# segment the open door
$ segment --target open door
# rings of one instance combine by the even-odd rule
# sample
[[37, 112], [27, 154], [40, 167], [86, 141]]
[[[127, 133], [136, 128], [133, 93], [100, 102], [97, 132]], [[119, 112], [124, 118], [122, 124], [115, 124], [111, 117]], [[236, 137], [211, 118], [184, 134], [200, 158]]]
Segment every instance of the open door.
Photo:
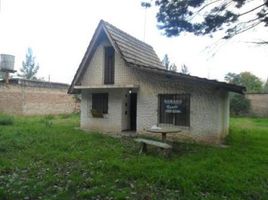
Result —
[[130, 130], [135, 131], [136, 131], [137, 121], [137, 93], [131, 93], [130, 96]]

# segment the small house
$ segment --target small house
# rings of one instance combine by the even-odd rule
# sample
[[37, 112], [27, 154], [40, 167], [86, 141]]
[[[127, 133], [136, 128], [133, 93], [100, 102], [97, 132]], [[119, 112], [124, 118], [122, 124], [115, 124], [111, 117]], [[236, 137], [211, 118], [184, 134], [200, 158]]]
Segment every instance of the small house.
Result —
[[229, 122], [229, 92], [243, 93], [244, 87], [184, 74], [172, 71], [166, 70], [160, 61], [153, 48], [149, 45], [137, 39], [125, 32], [106, 22], [101, 20], [86, 51], [69, 89], [69, 93], [81, 93], [81, 128], [111, 133], [117, 133], [125, 131], [133, 131], [137, 133], [144, 133], [149, 128], [153, 126], [166, 127], [175, 127], [179, 128], [186, 134], [199, 141], [203, 141], [209, 143], [218, 143], [228, 134]]

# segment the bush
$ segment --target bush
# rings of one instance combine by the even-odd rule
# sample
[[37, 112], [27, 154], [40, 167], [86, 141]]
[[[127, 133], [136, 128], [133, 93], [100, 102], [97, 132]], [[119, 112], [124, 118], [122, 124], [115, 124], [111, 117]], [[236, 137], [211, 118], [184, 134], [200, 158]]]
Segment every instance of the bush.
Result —
[[14, 118], [11, 116], [4, 114], [0, 114], [0, 125], [13, 125], [14, 123]]
[[232, 96], [231, 94], [230, 105], [230, 112], [232, 116], [243, 116], [249, 114], [250, 107], [250, 103], [249, 99], [247, 99], [244, 95], [234, 94]]

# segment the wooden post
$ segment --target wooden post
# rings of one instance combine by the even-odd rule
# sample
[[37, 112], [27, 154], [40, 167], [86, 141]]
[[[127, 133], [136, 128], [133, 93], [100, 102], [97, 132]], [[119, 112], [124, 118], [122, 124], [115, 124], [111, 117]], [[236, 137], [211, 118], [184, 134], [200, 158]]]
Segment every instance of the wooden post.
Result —
[[146, 153], [147, 151], [147, 144], [145, 143], [141, 143], [141, 149], [139, 153], [141, 154], [142, 153]]
[[166, 135], [167, 133], [166, 132], [162, 132], [162, 141], [165, 142], [166, 142]]

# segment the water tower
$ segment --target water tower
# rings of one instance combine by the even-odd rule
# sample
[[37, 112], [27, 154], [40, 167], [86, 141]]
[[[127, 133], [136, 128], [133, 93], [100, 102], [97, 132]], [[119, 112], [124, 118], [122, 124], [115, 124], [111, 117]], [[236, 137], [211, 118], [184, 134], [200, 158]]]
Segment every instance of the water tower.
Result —
[[16, 70], [14, 70], [15, 56], [7, 54], [0, 54], [0, 72], [3, 72], [5, 75], [5, 83], [8, 83], [9, 81], [9, 74], [12, 73], [16, 72]]

